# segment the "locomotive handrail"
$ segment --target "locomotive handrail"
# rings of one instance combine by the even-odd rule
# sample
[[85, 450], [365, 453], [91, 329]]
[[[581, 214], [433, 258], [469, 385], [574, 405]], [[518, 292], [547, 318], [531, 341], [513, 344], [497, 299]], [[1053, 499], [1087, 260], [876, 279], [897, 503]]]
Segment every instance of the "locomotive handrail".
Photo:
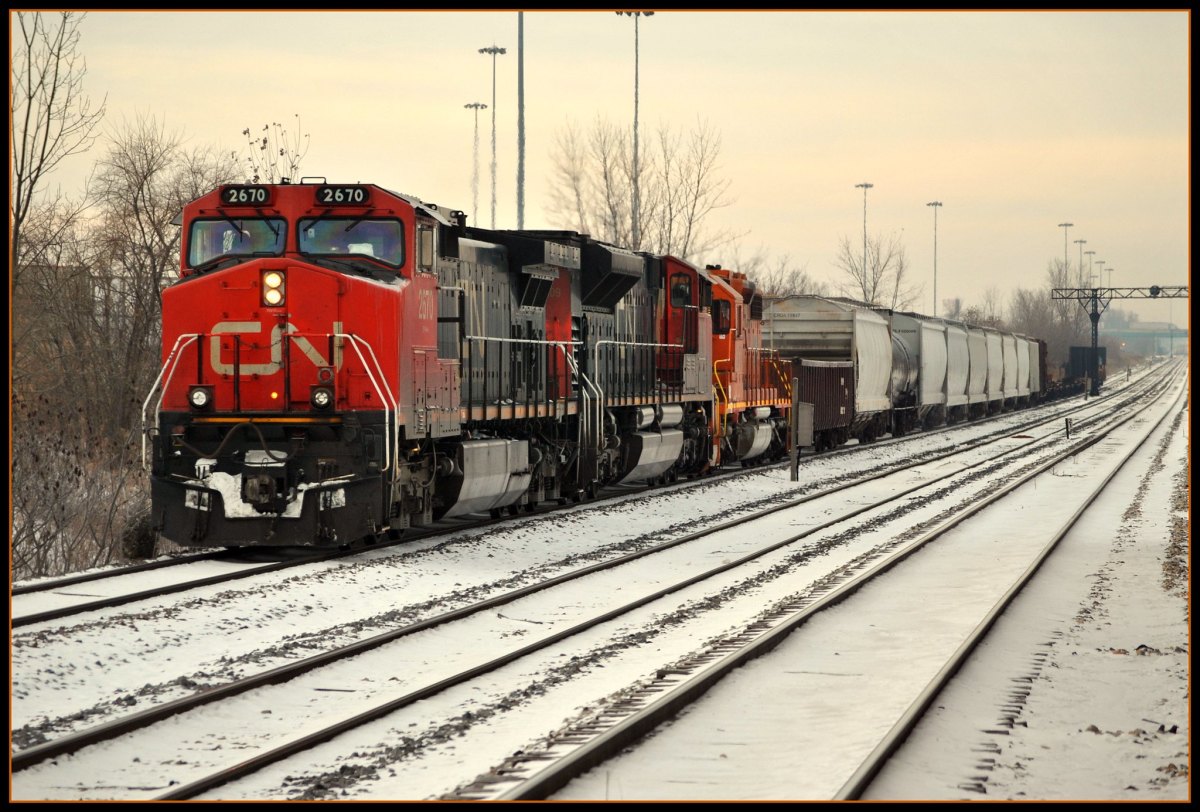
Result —
[[[576, 361], [568, 352], [567, 354], [565, 347], [560, 344], [568, 363], [572, 370], [588, 389], [589, 388], [597, 393], [597, 400], [599, 397], [599, 388], [580, 370]], [[583, 413], [584, 419], [580, 420], [578, 445], [582, 448], [584, 439], [584, 427], [587, 420], [588, 409], [586, 403], [588, 398], [585, 392]], [[580, 342], [569, 342], [573, 344]]]
[[[567, 350], [567, 346], [573, 346], [583, 343], [578, 341], [553, 341], [541, 339], [522, 339], [494, 336], [463, 335], [464, 340], [494, 341], [502, 343], [529, 344], [547, 346], [554, 346], [559, 348], [571, 369], [585, 386], [595, 391], [599, 390], [579, 368], [572, 355]], [[580, 422], [579, 430], [580, 434], [579, 443], [582, 445], [588, 410], [586, 404], [589, 398], [585, 391], [583, 397], [585, 405], [582, 411], [584, 417]]]
[[723, 402], [727, 408], [722, 409], [718, 407], [716, 411], [719, 418], [717, 425], [718, 448], [720, 449], [721, 445], [724, 441], [726, 421], [729, 409], [730, 399], [721, 383], [719, 374], [718, 365], [722, 363], [731, 363], [731, 358], [725, 358], [714, 361], [713, 366], [713, 379], [718, 396], [718, 403]]
[[[154, 426], [158, 426], [158, 418], [166, 389], [170, 382], [183, 351], [186, 347], [200, 338], [201, 334], [195, 333], [193, 334], [182, 334], [178, 336], [168, 358], [164, 362], [145, 400], [141, 412], [142, 432], [142, 463], [144, 471], [148, 469], [146, 457], [146, 439], [147, 435], [146, 416], [146, 409], [155, 392], [162, 382], [162, 393], [155, 408]], [[169, 364], [172, 370], [163, 383], [163, 376]], [[180, 342], [188, 338], [186, 343], [181, 347]]]
[[399, 466], [398, 461], [399, 407], [386, 386], [380, 386], [358, 347], [360, 343], [364, 345], [369, 353], [381, 380], [386, 384], [386, 377], [370, 344], [354, 334], [333, 333], [331, 337], [348, 339], [360, 361], [372, 385], [380, 396], [385, 408], [385, 426], [389, 425], [387, 412], [391, 410], [391, 436], [385, 435], [386, 463], [381, 472], [393, 470], [393, 480], [398, 474]]
[[[600, 339], [595, 343], [593, 351], [593, 369], [599, 370], [599, 349], [602, 344], [610, 344], [624, 346], [683, 349], [683, 344], [667, 344], [623, 341], [612, 339]], [[596, 387], [598, 394], [596, 416], [596, 425], [598, 429], [602, 425], [604, 406], [604, 392], [597, 382]], [[596, 431], [596, 447], [599, 452], [603, 447], [602, 432]]]

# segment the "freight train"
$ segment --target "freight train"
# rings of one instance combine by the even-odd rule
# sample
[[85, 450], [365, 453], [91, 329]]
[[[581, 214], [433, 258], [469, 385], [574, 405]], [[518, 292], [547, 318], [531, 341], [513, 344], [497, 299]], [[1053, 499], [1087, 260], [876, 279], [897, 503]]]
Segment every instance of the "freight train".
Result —
[[677, 258], [630, 251], [569, 231], [502, 231], [468, 227], [464, 213], [371, 185], [316, 182], [224, 185], [186, 205], [181, 217], [181, 277], [162, 292], [163, 367], [143, 408], [144, 452], [150, 470], [153, 526], [162, 537], [182, 546], [343, 545], [395, 536], [406, 528], [464, 514], [518, 512], [548, 501], [582, 500], [615, 483], [675, 481], [727, 463], [759, 464], [786, 454], [792, 366], [762, 344], [762, 299], [746, 275], [716, 267], [701, 269]]
[[483, 229], [467, 225], [464, 213], [369, 184], [330, 184], [322, 179], [293, 183], [224, 185], [184, 206], [180, 276], [162, 295], [162, 368], [143, 409], [143, 453], [150, 470], [153, 526], [161, 536], [181, 546], [341, 546], [390, 537], [446, 517], [521, 512], [546, 502], [580, 501], [615, 483], [666, 483], [731, 464], [758, 465], [785, 457], [791, 441], [816, 451], [1028, 406], [1067, 389], [1047, 376], [1046, 343], [1031, 337], [824, 296], [762, 297], [747, 275], [712, 264], [701, 269], [677, 257], [627, 250], [572, 231]]
[[[797, 295], [769, 299], [765, 304], [764, 327], [765, 343], [798, 370], [802, 400], [817, 402], [813, 444], [818, 448], [834, 447], [852, 439], [868, 442], [885, 433], [898, 437], [918, 428], [930, 428], [1029, 406], [1057, 396], [1064, 386], [1048, 374], [1046, 342], [1020, 334], [883, 308], [845, 298]], [[846, 374], [830, 376], [829, 367], [846, 370]]]

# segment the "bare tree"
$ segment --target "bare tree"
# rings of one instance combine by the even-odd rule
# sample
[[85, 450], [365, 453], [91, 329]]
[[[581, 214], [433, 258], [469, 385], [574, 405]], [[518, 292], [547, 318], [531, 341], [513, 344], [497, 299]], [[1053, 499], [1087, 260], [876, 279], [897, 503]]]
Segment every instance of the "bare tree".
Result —
[[970, 305], [963, 309], [960, 320], [967, 324], [978, 327], [986, 327], [996, 329], [1007, 329], [1005, 321], [1001, 318], [995, 315], [992, 309], [984, 305]]
[[765, 297], [778, 297], [803, 294], [823, 296], [831, 295], [828, 285], [815, 279], [810, 275], [806, 266], [796, 266], [788, 255], [770, 258], [765, 250], [761, 247], [749, 256], [744, 257], [735, 245], [729, 267], [746, 273], [755, 283], [759, 292]]
[[924, 286], [920, 283], [913, 283], [910, 278], [909, 273], [910, 266], [902, 244], [897, 252], [892, 266], [887, 305], [891, 310], [909, 310], [922, 297]]
[[258, 135], [252, 135], [250, 128], [244, 129], [242, 134], [247, 138], [247, 154], [245, 160], [248, 172], [247, 181], [251, 183], [275, 183], [287, 178], [292, 180], [299, 176], [301, 163], [309, 148], [309, 134], [301, 132], [299, 115], [295, 113], [296, 131], [290, 135], [282, 123], [276, 122], [264, 125]]
[[11, 152], [10, 259], [14, 286], [27, 261], [23, 246], [25, 225], [46, 177], [67, 157], [88, 150], [97, 138], [97, 129], [104, 114], [104, 100], [95, 110], [82, 90], [87, 65], [77, 51], [80, 37], [79, 26], [86, 15], [73, 12], [63, 12], [53, 15], [37, 12], [16, 12], [18, 30], [12, 37], [10, 147]]
[[720, 137], [702, 121], [686, 136], [667, 127], [660, 128], [644, 158], [639, 158], [639, 187], [642, 200], [639, 212], [640, 245], [632, 245], [632, 172], [631, 145], [624, 129], [598, 117], [586, 135], [571, 123], [557, 135], [551, 157], [553, 164], [551, 189], [549, 193], [551, 218], [561, 227], [574, 229], [614, 244], [692, 259], [733, 240], [729, 231], [711, 232], [705, 228], [710, 213], [725, 205], [730, 182], [718, 176]]
[[125, 554], [128, 539], [146, 540], [148, 524], [148, 486], [140, 466], [140, 407], [160, 362], [160, 291], [179, 269], [179, 232], [172, 222], [186, 201], [238, 175], [236, 163], [208, 148], [185, 152], [180, 137], [166, 133], [151, 119], [141, 119], [113, 134], [110, 147], [96, 164], [96, 217], [63, 225], [49, 217], [45, 233], [54, 235], [37, 253], [45, 260], [30, 267], [22, 292], [40, 327], [15, 355], [29, 372], [13, 399], [13, 567], [21, 576], [54, 574], [113, 561]]
[[1056, 288], [1072, 288], [1077, 286], [1078, 276], [1063, 260], [1052, 260], [1047, 267], [1046, 284], [1044, 288], [1031, 290], [1019, 289], [1012, 294], [1009, 308], [1011, 329], [1047, 341], [1048, 366], [1059, 366], [1067, 361], [1070, 347], [1087, 343], [1090, 324], [1084, 310], [1075, 299], [1057, 300], [1052, 298], [1051, 291]]
[[114, 134], [109, 150], [98, 163], [96, 190], [102, 217], [92, 242], [95, 253], [90, 264], [93, 284], [104, 320], [97, 331], [114, 342], [103, 355], [110, 375], [130, 388], [113, 406], [115, 426], [132, 426], [136, 416], [126, 409], [138, 407], [157, 370], [161, 290], [179, 271], [180, 232], [172, 223], [186, 202], [222, 183], [233, 182], [238, 172], [236, 164], [208, 147], [185, 152], [182, 136], [168, 133], [152, 118], [139, 118]]
[[842, 237], [835, 265], [843, 274], [846, 281], [839, 286], [840, 292], [847, 297], [872, 304], [899, 309], [907, 308], [920, 296], [920, 287], [912, 287], [907, 280], [908, 264], [905, 250], [901, 239], [894, 234], [885, 241], [882, 236], [870, 237], [865, 244], [865, 255], [849, 236]]
[[733, 240], [735, 235], [727, 230], [707, 233], [705, 227], [710, 213], [729, 204], [726, 196], [732, 181], [719, 176], [717, 164], [721, 145], [720, 137], [706, 122], [699, 120], [684, 146], [682, 136], [667, 128], [660, 128], [658, 138], [659, 148], [653, 159], [654, 171], [651, 180], [644, 226], [650, 229], [655, 250], [685, 259], [704, 255]]
[[569, 121], [564, 130], [559, 131], [555, 136], [556, 142], [551, 154], [553, 163], [552, 174], [558, 182], [552, 184], [549, 192], [550, 210], [558, 214], [560, 219], [573, 223], [576, 230], [582, 233], [591, 233], [591, 191], [588, 181], [585, 137]]

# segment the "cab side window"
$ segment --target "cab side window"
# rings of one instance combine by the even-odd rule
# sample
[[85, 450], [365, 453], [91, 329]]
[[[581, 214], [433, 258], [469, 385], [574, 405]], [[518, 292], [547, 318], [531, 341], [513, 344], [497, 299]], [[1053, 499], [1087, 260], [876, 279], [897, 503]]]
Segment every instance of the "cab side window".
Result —
[[434, 230], [430, 225], [418, 224], [417, 229], [417, 242], [418, 270], [427, 273], [432, 273], [434, 269]]
[[673, 274], [670, 279], [670, 303], [673, 308], [681, 308], [690, 306], [692, 302], [691, 289], [691, 281], [687, 275], [683, 274]]
[[713, 333], [723, 335], [729, 333], [731, 328], [731, 302], [727, 300], [714, 300], [712, 309], [713, 317], [712, 323]]

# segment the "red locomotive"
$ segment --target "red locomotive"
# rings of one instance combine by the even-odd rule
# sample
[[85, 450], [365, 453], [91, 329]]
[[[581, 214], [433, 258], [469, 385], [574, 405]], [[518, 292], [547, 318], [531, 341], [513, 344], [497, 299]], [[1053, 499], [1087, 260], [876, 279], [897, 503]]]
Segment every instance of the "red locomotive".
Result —
[[149, 437], [154, 523], [164, 537], [183, 546], [346, 545], [459, 514], [528, 510], [541, 501], [580, 500], [608, 484], [637, 481], [666, 482], [736, 460], [748, 464], [784, 455], [791, 366], [761, 346], [761, 301], [745, 276], [716, 268], [701, 270], [674, 257], [631, 252], [569, 231], [491, 231], [467, 226], [464, 215], [375, 185], [301, 184], [225, 185], [185, 206], [182, 221], [181, 278], [163, 292], [163, 367], [147, 405], [155, 410]]

